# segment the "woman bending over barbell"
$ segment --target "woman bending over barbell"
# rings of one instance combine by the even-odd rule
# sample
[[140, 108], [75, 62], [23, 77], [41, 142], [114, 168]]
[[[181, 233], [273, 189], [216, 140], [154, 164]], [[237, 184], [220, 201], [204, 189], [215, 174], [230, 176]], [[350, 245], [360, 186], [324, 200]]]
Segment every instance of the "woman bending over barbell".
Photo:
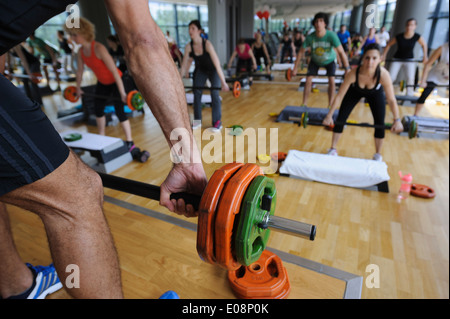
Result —
[[[331, 104], [329, 112], [322, 123], [327, 126], [333, 126], [334, 124], [332, 116], [340, 104], [340, 110], [333, 130], [332, 145], [327, 154], [337, 156], [336, 146], [342, 134], [345, 122], [355, 106], [364, 97], [369, 104], [374, 120], [375, 126], [384, 126], [385, 115], [386, 111], [385, 100], [387, 101], [393, 114], [394, 120], [391, 131], [395, 133], [403, 132], [403, 126], [399, 117], [399, 110], [395, 96], [392, 81], [388, 72], [385, 68], [380, 65], [381, 61], [381, 49], [378, 44], [374, 43], [367, 46], [364, 51], [361, 64], [358, 68], [352, 70], [346, 75], [338, 93]], [[382, 161], [381, 150], [385, 135], [385, 128], [376, 128], [374, 134], [376, 151], [372, 160]]]
[[132, 135], [130, 123], [124, 110], [124, 104], [127, 105], [127, 96], [122, 79], [122, 73], [116, 66], [114, 60], [104, 45], [95, 41], [95, 27], [91, 22], [84, 18], [80, 18], [80, 28], [65, 28], [73, 41], [82, 46], [79, 50], [78, 59], [77, 63], [78, 67], [76, 75], [77, 81], [77, 89], [76, 96], [79, 97], [84, 93], [81, 89], [81, 82], [85, 64], [93, 71], [98, 80], [95, 90], [95, 95], [100, 96], [95, 98], [94, 105], [97, 127], [100, 135], [105, 135], [106, 120], [104, 110], [107, 100], [101, 96], [111, 96], [111, 98], [115, 98], [114, 103], [115, 112], [119, 120], [125, 135], [126, 143], [129, 150], [133, 145]]

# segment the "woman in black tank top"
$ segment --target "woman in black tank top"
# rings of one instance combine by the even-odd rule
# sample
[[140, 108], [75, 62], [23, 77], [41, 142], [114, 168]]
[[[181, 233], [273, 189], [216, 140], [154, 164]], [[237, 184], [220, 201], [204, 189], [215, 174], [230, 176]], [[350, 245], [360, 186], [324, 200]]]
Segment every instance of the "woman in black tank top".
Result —
[[[333, 155], [337, 155], [336, 147], [343, 131], [344, 125], [353, 109], [359, 101], [363, 98], [368, 102], [373, 116], [375, 125], [384, 125], [385, 121], [386, 100], [389, 105], [393, 115], [393, 124], [391, 130], [395, 134], [403, 131], [403, 126], [399, 117], [399, 110], [395, 96], [393, 86], [388, 72], [385, 68], [380, 66], [381, 60], [381, 49], [378, 44], [374, 43], [367, 46], [362, 58], [362, 64], [356, 70], [354, 69], [346, 75], [338, 93], [333, 101], [329, 112], [323, 121], [324, 126], [334, 126], [333, 114], [340, 105], [340, 108], [333, 131], [332, 144], [328, 154]], [[374, 135], [375, 139], [375, 148], [376, 152], [372, 159], [381, 161], [382, 158], [380, 154], [385, 135], [385, 129], [377, 128]]]
[[422, 46], [423, 54], [423, 62], [425, 65], [428, 59], [427, 52], [428, 50], [426, 42], [422, 36], [415, 32], [417, 24], [415, 19], [409, 19], [406, 24], [405, 32], [397, 35], [389, 42], [384, 51], [382, 59], [385, 60], [390, 49], [395, 44], [397, 44], [397, 50], [394, 55], [394, 59], [398, 60], [390, 63], [389, 72], [393, 81], [395, 82], [401, 69], [405, 69], [406, 78], [406, 82], [408, 86], [406, 93], [408, 96], [412, 96], [414, 92], [413, 85], [415, 81], [415, 77], [417, 68], [417, 64], [414, 60], [414, 48], [417, 42]]
[[[187, 58], [184, 59], [181, 69], [181, 76], [185, 77], [189, 76], [189, 69], [193, 61], [195, 61], [195, 68], [193, 78], [193, 87], [204, 87], [208, 78], [212, 87], [221, 87], [223, 91], [229, 91], [229, 87], [226, 81], [217, 55], [211, 42], [202, 38], [201, 33], [202, 29], [199, 20], [192, 20], [189, 25], [189, 33], [192, 41], [186, 45], [184, 54]], [[221, 114], [221, 99], [219, 94], [219, 90], [211, 90], [212, 112], [212, 131], [220, 131], [222, 127]], [[194, 89], [194, 118], [193, 129], [201, 128], [202, 114], [202, 89]]]

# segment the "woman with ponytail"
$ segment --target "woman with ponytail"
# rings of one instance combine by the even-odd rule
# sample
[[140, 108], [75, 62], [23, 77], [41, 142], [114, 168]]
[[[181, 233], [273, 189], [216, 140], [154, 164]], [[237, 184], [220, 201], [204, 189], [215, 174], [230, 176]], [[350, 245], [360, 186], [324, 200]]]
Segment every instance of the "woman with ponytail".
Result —
[[[334, 126], [331, 147], [327, 154], [337, 156], [336, 147], [343, 131], [344, 125], [350, 114], [358, 102], [364, 97], [369, 104], [374, 120], [374, 125], [379, 125], [383, 126], [385, 124], [386, 102], [388, 103], [393, 115], [393, 124], [391, 130], [395, 134], [403, 131], [403, 126], [400, 120], [399, 114], [399, 110], [395, 96], [392, 82], [390, 75], [386, 69], [380, 65], [381, 61], [381, 49], [378, 44], [372, 43], [365, 48], [362, 60], [361, 65], [347, 73], [338, 93], [331, 103], [329, 112], [322, 123], [327, 126]], [[375, 153], [372, 160], [382, 161], [381, 150], [385, 135], [385, 128], [376, 128], [374, 136], [375, 138]], [[332, 117], [335, 111], [340, 106], [339, 112], [335, 125]]]

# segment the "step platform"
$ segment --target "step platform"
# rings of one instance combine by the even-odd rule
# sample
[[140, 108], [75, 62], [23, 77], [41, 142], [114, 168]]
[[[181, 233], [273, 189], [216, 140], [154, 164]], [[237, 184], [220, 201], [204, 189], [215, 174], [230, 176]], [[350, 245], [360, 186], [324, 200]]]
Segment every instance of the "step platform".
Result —
[[[328, 86], [329, 84], [328, 78], [313, 78], [312, 83], [312, 87], [314, 88], [317, 86]], [[306, 78], [302, 78], [300, 81], [298, 91], [303, 93], [306, 82]], [[335, 80], [335, 84], [337, 88], [343, 83], [343, 78], [336, 77]]]
[[413, 121], [415, 121], [417, 128], [417, 137], [423, 137], [439, 139], [449, 139], [449, 120], [445, 119], [425, 117], [413, 116], [404, 116], [402, 119], [402, 123], [405, 129], [406, 133], [402, 133], [399, 135], [406, 135]]
[[[124, 141], [118, 138], [90, 133], [69, 130], [61, 133], [60, 134], [64, 142], [74, 151], [79, 154], [81, 159], [89, 166], [96, 171], [108, 174], [121, 167], [133, 161], [132, 156], [127, 147]], [[73, 141], [68, 141], [64, 138], [72, 134], [81, 134], [81, 139]]]
[[271, 68], [272, 71], [286, 71], [288, 69], [293, 69], [295, 65], [294, 63], [274, 63], [272, 67]]
[[[279, 115], [276, 120], [276, 122], [289, 123], [295, 122], [289, 118], [300, 118], [304, 112], [308, 112], [309, 119], [308, 124], [313, 125], [322, 125], [323, 120], [329, 112], [329, 108], [314, 108], [303, 106], [286, 106]], [[338, 114], [338, 110], [336, 110], [333, 115], [333, 120], [336, 121]]]
[[409, 106], [415, 106], [419, 98], [420, 97], [415, 96], [401, 95], [397, 95], [395, 96], [397, 101], [400, 105], [405, 105], [406, 102], [409, 104], [405, 106], [411, 105]]
[[390, 178], [387, 171], [387, 167], [386, 163], [372, 160], [329, 155], [298, 151], [299, 150], [290, 150], [285, 160], [279, 170], [281, 176], [296, 178], [304, 180], [369, 190], [375, 190], [381, 192], [389, 193], [389, 189], [388, 182]]

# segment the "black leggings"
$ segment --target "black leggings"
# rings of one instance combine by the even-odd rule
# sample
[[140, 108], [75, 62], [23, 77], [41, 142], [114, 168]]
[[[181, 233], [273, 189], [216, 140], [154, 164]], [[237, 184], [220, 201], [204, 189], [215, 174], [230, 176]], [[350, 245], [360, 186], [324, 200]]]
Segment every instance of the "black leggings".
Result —
[[[345, 123], [347, 120], [350, 114], [356, 105], [362, 98], [366, 98], [366, 100], [369, 104], [374, 120], [374, 125], [384, 125], [386, 109], [385, 104], [385, 96], [383, 88], [381, 87], [377, 90], [362, 90], [353, 84], [348, 90], [342, 102], [336, 122], [337, 123]], [[385, 128], [376, 128], [375, 131], [374, 137], [382, 139], [385, 137]], [[336, 133], [342, 133], [344, 125], [340, 124], [336, 124], [333, 130]]]
[[424, 104], [426, 100], [431, 93], [437, 85], [436, 83], [432, 82], [427, 82], [427, 86], [426, 87], [417, 101], [417, 104]]
[[124, 110], [124, 104], [121, 100], [120, 95], [116, 83], [111, 84], [109, 85], [105, 85], [99, 82], [98, 81], [95, 90], [95, 95], [102, 96], [108, 96], [112, 99], [107, 99], [100, 97], [96, 97], [94, 100], [94, 108], [96, 117], [104, 117], [104, 111], [105, 107], [110, 100], [114, 104], [115, 112], [120, 122], [125, 122], [128, 118]]

